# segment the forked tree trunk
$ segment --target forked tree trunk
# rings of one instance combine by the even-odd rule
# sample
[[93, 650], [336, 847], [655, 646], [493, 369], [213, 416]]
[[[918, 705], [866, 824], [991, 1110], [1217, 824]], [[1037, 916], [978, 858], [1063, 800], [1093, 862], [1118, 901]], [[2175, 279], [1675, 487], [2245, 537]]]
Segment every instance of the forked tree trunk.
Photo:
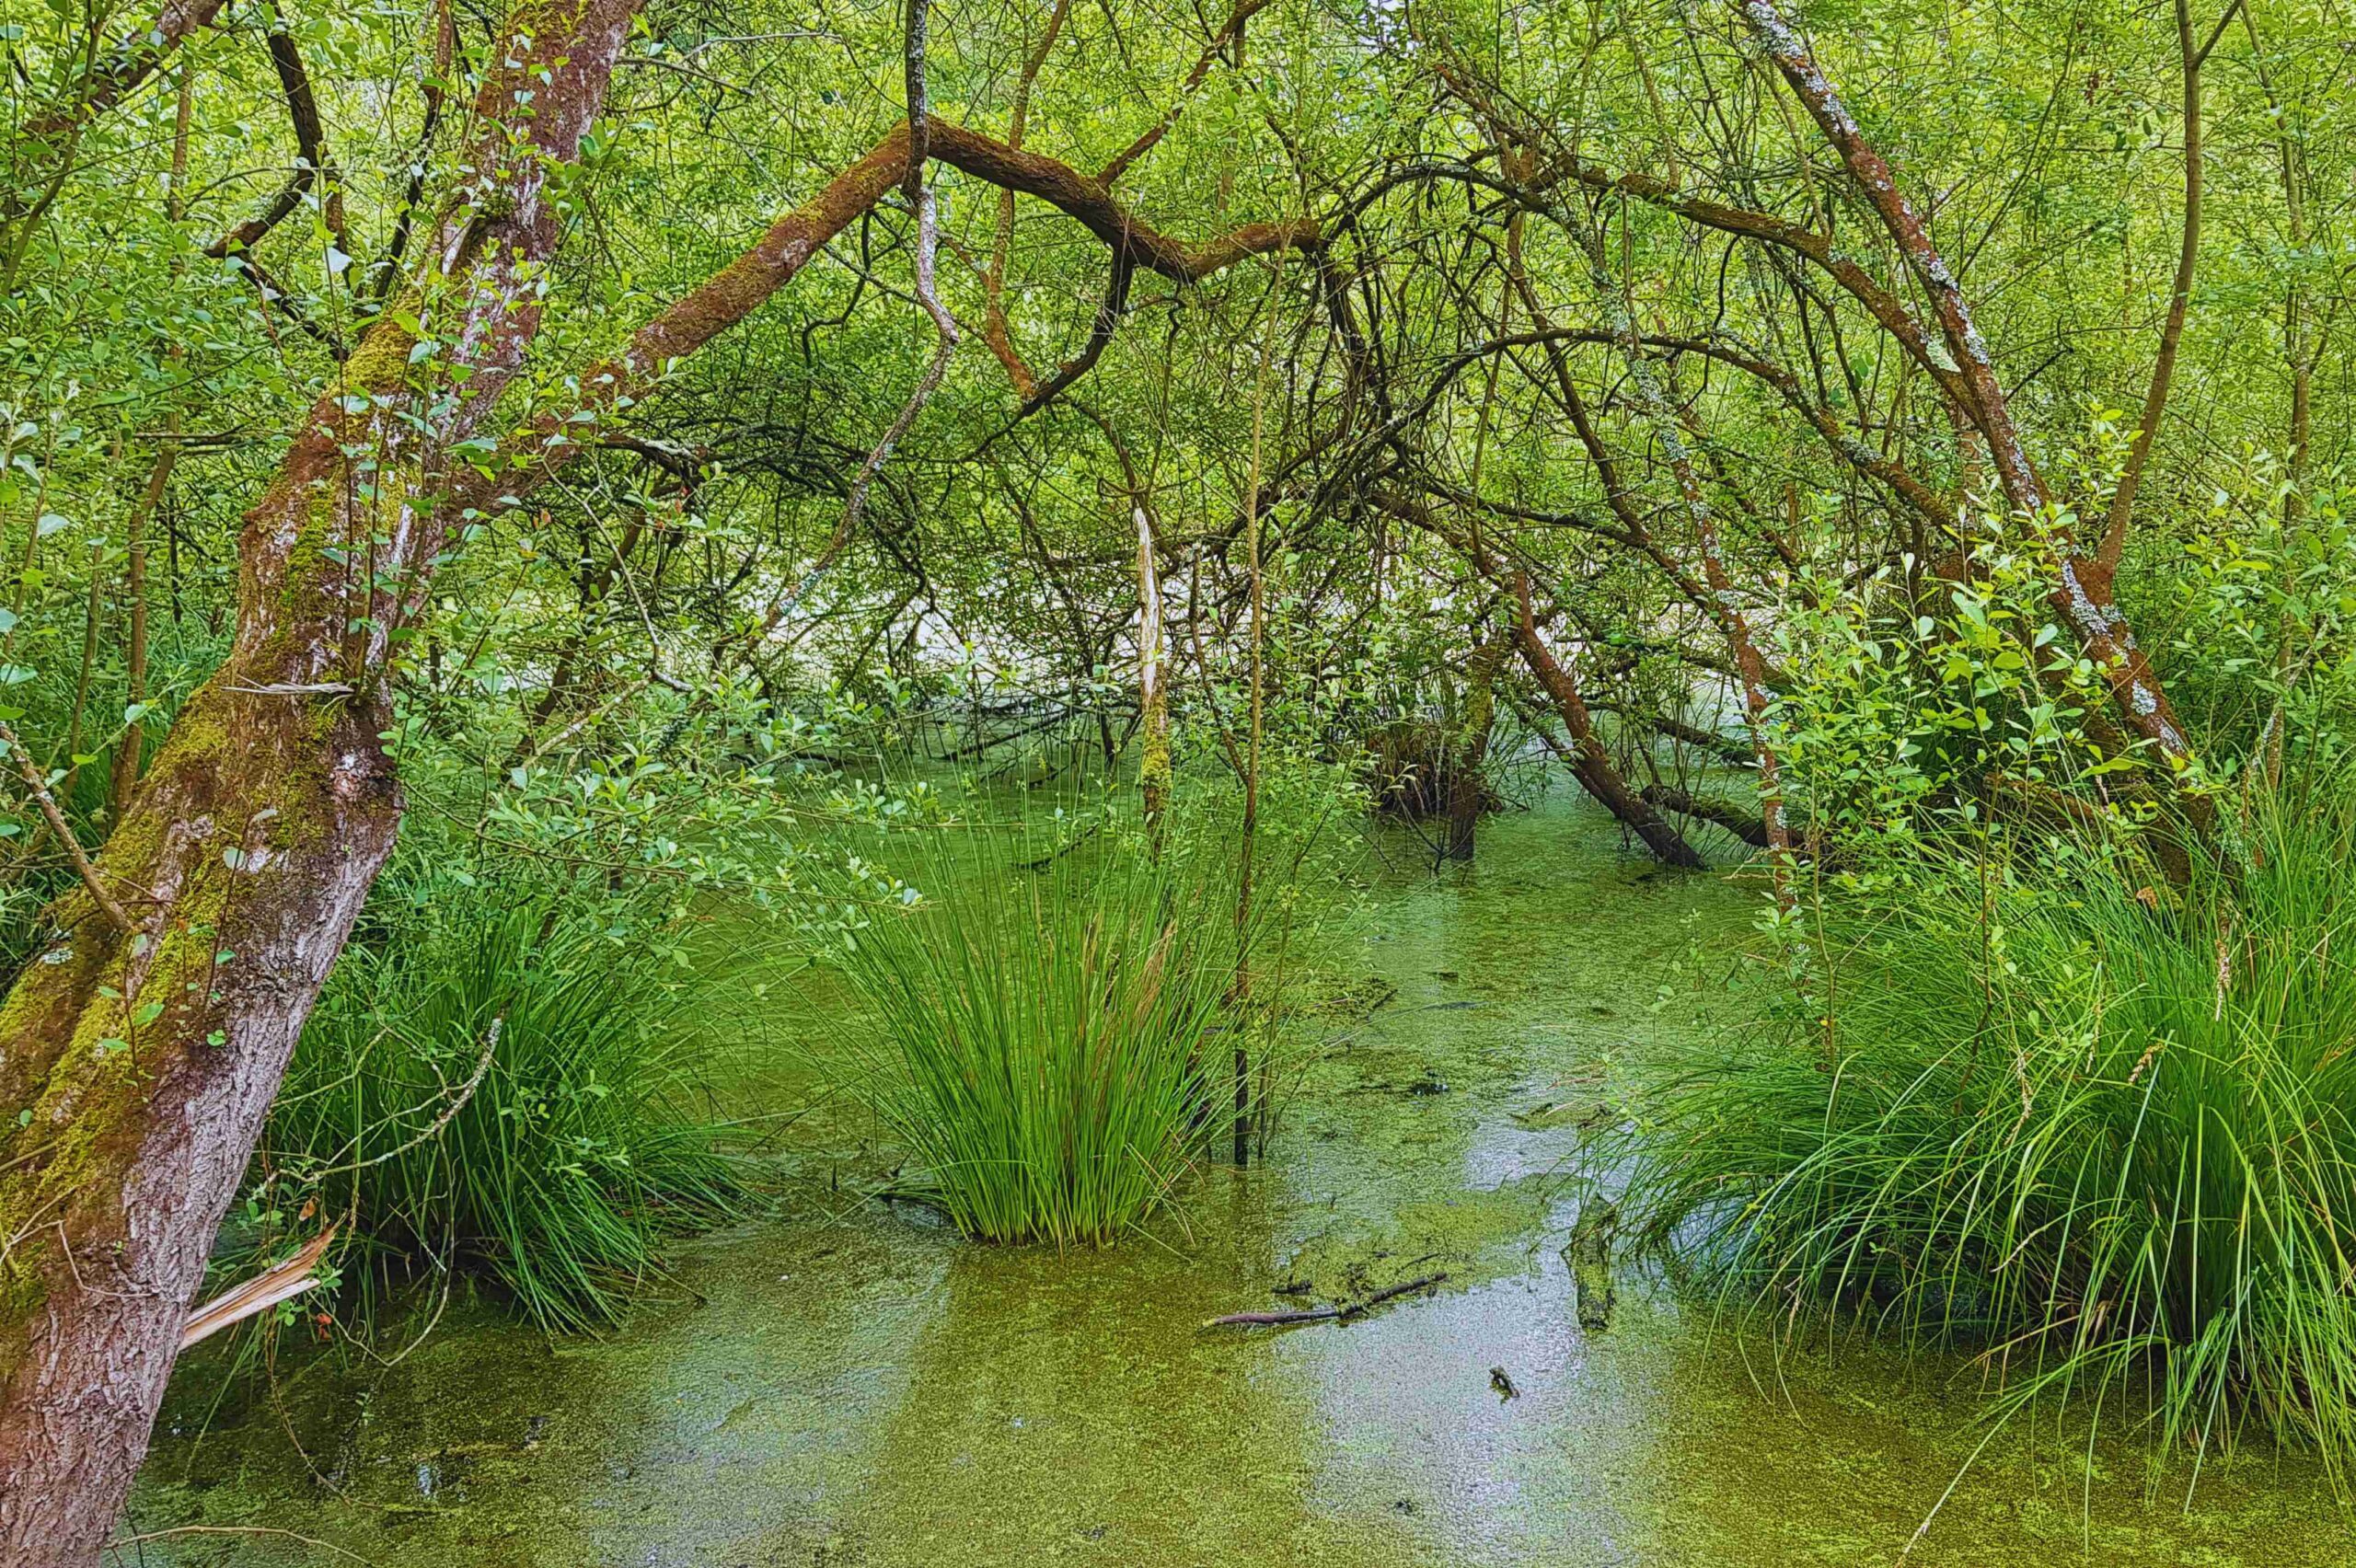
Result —
[[0, 1135], [0, 1560], [16, 1568], [64, 1568], [97, 1561], [144, 1455], [186, 1313], [302, 1024], [394, 840], [402, 801], [381, 736], [390, 728], [390, 631], [419, 600], [448, 514], [433, 503], [442, 452], [474, 432], [520, 364], [541, 312], [533, 274], [554, 251], [561, 225], [542, 192], [551, 165], [571, 161], [603, 98], [638, 0], [525, 0], [508, 15], [505, 63], [482, 86], [471, 165], [481, 173], [442, 224], [431, 271], [401, 313], [424, 317], [469, 376], [460, 396], [445, 383], [430, 398], [409, 384], [411, 334], [389, 317], [372, 330], [346, 367], [346, 386], [317, 405], [243, 530], [237, 635], [226, 663], [191, 699], [104, 847], [95, 873], [107, 896], [77, 890], [54, 908], [56, 933], [0, 1005], [0, 1105], [25, 1110]]

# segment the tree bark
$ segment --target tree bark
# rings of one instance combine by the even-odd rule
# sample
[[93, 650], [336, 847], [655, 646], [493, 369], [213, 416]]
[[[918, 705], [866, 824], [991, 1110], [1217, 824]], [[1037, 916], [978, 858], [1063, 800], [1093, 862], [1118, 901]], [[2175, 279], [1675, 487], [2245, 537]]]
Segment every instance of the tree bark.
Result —
[[[435, 502], [443, 452], [478, 428], [521, 363], [541, 313], [535, 279], [562, 231], [544, 190], [551, 165], [570, 161], [602, 101], [637, 0], [525, 0], [507, 17], [510, 59], [482, 85], [472, 186], [449, 210], [412, 304], [470, 373], [462, 396], [411, 386], [409, 332], [389, 318], [373, 329], [347, 367], [348, 385], [316, 406], [244, 529], [237, 636], [225, 663], [189, 701], [101, 852], [97, 871], [132, 928], [117, 931], [91, 890], [72, 893], [52, 910], [55, 935], [0, 1005], [0, 1103], [29, 1113], [0, 1137], [0, 1559], [17, 1568], [64, 1568], [97, 1561], [144, 1455], [185, 1316], [301, 1026], [395, 838], [402, 797], [379, 736], [390, 728], [392, 629], [430, 575], [447, 514]], [[369, 560], [402, 586], [388, 592], [352, 560]]]

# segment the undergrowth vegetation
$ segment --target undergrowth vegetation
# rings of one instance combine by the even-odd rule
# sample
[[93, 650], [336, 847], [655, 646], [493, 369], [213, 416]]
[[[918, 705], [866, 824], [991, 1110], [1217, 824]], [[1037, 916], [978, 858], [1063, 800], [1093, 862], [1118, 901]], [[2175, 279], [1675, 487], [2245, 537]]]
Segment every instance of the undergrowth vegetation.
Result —
[[876, 1016], [882, 1043], [862, 1080], [873, 1106], [908, 1152], [907, 1190], [937, 1206], [966, 1234], [991, 1240], [1107, 1243], [1136, 1227], [1161, 1204], [1192, 1159], [1242, 1115], [1228, 1031], [1245, 1027], [1241, 1014], [1224, 1007], [1251, 933], [1237, 933], [1232, 881], [1189, 859], [1067, 852], [983, 832], [978, 870], [961, 870], [947, 852], [934, 852], [926, 882], [935, 892], [897, 912], [881, 912], [849, 936], [840, 955], [844, 972]]
[[1831, 905], [1826, 964], [1779, 1020], [1669, 1085], [1649, 1103], [1630, 1187], [1644, 1243], [1694, 1262], [1728, 1307], [1770, 1320], [1785, 1334], [1854, 1323], [1894, 1332], [1905, 1344], [1970, 1352], [2006, 1415], [2048, 1401], [2079, 1399], [2101, 1419], [2130, 1419], [2169, 1446], [2211, 1454], [2253, 1430], [2319, 1449], [2337, 1478], [2356, 1456], [2356, 779], [2341, 768], [2249, 801], [2230, 870], [2203, 866], [2182, 890], [2146, 881], [2095, 846], [1917, 859], [1882, 892]]
[[[2356, 25], [2323, 0], [1912, 6], [1819, 1], [932, 6], [18, 0], [0, 29], [0, 1558], [93, 1562], [121, 1510], [191, 1303], [290, 1317], [330, 1224], [351, 1318], [402, 1280], [485, 1276], [543, 1325], [612, 1321], [675, 1232], [741, 1204], [704, 1076], [773, 980], [702, 965], [691, 929], [832, 957], [871, 1018], [825, 1020], [813, 1053], [853, 1054], [887, 1137], [843, 1162], [985, 1238], [1103, 1244], [1148, 1227], [1204, 1159], [1256, 1159], [1288, 1061], [1279, 993], [1298, 907], [1350, 896], [1312, 847], [1371, 805], [1495, 891], [1535, 882], [1487, 824], [1567, 770], [1662, 889], [1752, 847], [1790, 1017], [1661, 1093], [1637, 1205], [1646, 1231], [1784, 1323], [1860, 1320], [1981, 1357], [2006, 1409], [2087, 1392], [2204, 1451], [2250, 1430], [2356, 1451], [2346, 913], [2356, 788], [2317, 764], [2356, 743]], [[782, 1129], [807, 1109], [782, 1074], [729, 1108]], [[1042, 820], [1068, 790], [1094, 802], [1020, 844], [960, 815]]]
[[306, 1028], [264, 1136], [248, 1222], [264, 1234], [295, 1209], [346, 1225], [362, 1241], [342, 1265], [363, 1319], [388, 1284], [420, 1274], [484, 1274], [544, 1326], [578, 1329], [613, 1321], [656, 1268], [654, 1250], [664, 1237], [731, 1212], [743, 1189], [700, 1098], [710, 1055], [683, 1000], [660, 916], [637, 902], [590, 894], [511, 867], [489, 879], [432, 870], [413, 859], [379, 886], [367, 939], [349, 948]]

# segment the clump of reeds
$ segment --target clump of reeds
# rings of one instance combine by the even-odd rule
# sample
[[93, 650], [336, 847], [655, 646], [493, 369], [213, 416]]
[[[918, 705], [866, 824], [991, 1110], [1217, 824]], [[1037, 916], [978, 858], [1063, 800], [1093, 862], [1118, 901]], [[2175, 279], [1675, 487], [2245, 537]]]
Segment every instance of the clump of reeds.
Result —
[[572, 894], [525, 879], [434, 879], [422, 888], [398, 875], [380, 891], [375, 931], [346, 952], [306, 1029], [263, 1140], [264, 1191], [280, 1209], [299, 1199], [327, 1220], [348, 1215], [356, 1222], [364, 1283], [424, 1268], [472, 1269], [494, 1278], [532, 1316], [549, 1326], [581, 1328], [615, 1320], [654, 1267], [654, 1248], [664, 1235], [728, 1212], [741, 1188], [694, 1101], [702, 1078], [698, 1047], [651, 931], [595, 890]]
[[942, 860], [929, 896], [909, 909], [878, 914], [848, 940], [845, 972], [877, 1016], [884, 1045], [866, 1078], [872, 1101], [908, 1152], [911, 1185], [969, 1235], [992, 1240], [1108, 1243], [1152, 1213], [1207, 1139], [1228, 1128], [1221, 1002], [1236, 977], [1232, 894], [1193, 870], [1149, 864], [1134, 854], [1100, 863], [1059, 855], [1043, 868], [952, 869]]
[[1847, 952], [1834, 986], [1819, 978], [1800, 1020], [1743, 1040], [1654, 1098], [1631, 1191], [1647, 1239], [1692, 1260], [1734, 1300], [1765, 1309], [1779, 1325], [1860, 1319], [1921, 1344], [1962, 1348], [1981, 1357], [2004, 1411], [2047, 1398], [2085, 1398], [2096, 1412], [2131, 1410], [2165, 1442], [2208, 1452], [2253, 1429], [2319, 1449], [2337, 1476], [2356, 1448], [2356, 790], [2342, 773], [2253, 806], [2231, 869], [2202, 868], [2188, 888], [2152, 886], [2094, 852], [1932, 867], [1832, 922]]

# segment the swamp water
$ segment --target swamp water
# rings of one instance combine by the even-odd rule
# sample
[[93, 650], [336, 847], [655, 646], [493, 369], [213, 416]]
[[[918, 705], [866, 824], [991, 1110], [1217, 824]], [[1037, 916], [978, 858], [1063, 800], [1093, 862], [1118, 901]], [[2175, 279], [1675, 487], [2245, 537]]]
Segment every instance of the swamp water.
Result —
[[[1479, 862], [1435, 876], [1407, 839], [1370, 851], [1365, 909], [1321, 941], [1312, 1019], [1326, 1047], [1291, 1092], [1265, 1169], [1206, 1170], [1154, 1234], [1099, 1253], [968, 1245], [917, 1210], [855, 1198], [883, 1166], [860, 1116], [832, 1104], [798, 1122], [781, 1142], [788, 1180], [772, 1213], [677, 1248], [675, 1281], [615, 1334], [553, 1341], [488, 1307], [454, 1306], [422, 1347], [395, 1362], [283, 1359], [274, 1393], [257, 1378], [223, 1397], [218, 1353], [193, 1355], [173, 1387], [132, 1514], [124, 1562], [276, 1564], [363, 1561], [402, 1568], [817, 1564], [962, 1568], [1046, 1562], [1161, 1568], [1893, 1563], [1982, 1439], [1969, 1372], [1910, 1371], [1865, 1349], [1773, 1361], [1625, 1269], [1611, 1328], [1582, 1332], [1563, 1251], [1583, 1193], [1566, 1166], [1586, 1121], [1680, 1032], [1712, 1028], [1709, 979], [1736, 971], [1756, 890], [1653, 870], [1585, 802], [1563, 799], [1484, 825]], [[2180, 1470], [2154, 1483], [2136, 1450], [2102, 1444], [2087, 1485], [2082, 1434], [2018, 1430], [1991, 1440], [1906, 1561], [1928, 1564], [2334, 1564], [2356, 1560], [2356, 1536], [2313, 1465], [2252, 1451], [2208, 1468], [2188, 1508]], [[1215, 1314], [1350, 1298], [1439, 1272], [1447, 1282], [1345, 1323], [1253, 1331], [1203, 1329]], [[776, 1021], [780, 1039], [825, 1027], [816, 1011]]]

